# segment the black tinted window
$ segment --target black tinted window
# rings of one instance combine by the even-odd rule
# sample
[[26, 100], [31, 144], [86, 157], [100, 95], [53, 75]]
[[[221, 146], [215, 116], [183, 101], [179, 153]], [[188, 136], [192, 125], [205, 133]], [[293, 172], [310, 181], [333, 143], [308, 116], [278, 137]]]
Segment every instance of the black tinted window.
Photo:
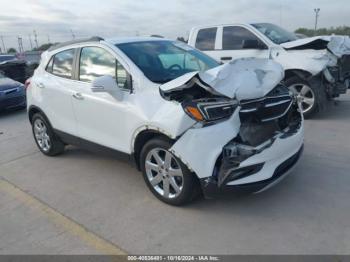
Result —
[[200, 29], [198, 32], [195, 47], [198, 48], [200, 50], [214, 50], [215, 48], [215, 42], [217, 29], [216, 27], [214, 28]]
[[109, 75], [115, 78], [116, 76], [116, 60], [114, 56], [105, 50], [101, 48], [97, 47], [86, 47], [81, 50], [79, 73], [79, 80], [88, 82], [92, 82], [96, 78], [105, 75]]
[[52, 73], [53, 67], [53, 63], [54, 57], [52, 57], [46, 67], [46, 71]]
[[223, 50], [232, 50], [243, 49], [243, 46], [244, 40], [256, 40], [260, 42], [260, 40], [252, 33], [246, 29], [242, 27], [234, 26], [223, 27], [223, 37], [222, 46]]
[[74, 53], [74, 49], [70, 49], [56, 54], [53, 59], [52, 73], [58, 76], [66, 78], [71, 78], [72, 76], [72, 69]]

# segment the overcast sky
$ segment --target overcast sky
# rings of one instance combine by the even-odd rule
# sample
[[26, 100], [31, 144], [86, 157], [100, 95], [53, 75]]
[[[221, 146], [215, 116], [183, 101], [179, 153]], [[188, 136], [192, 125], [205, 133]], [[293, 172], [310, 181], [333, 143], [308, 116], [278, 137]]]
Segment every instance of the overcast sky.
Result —
[[159, 34], [171, 38], [179, 36], [187, 36], [191, 27], [206, 24], [211, 24], [237, 22], [260, 22], [265, 21], [280, 24], [291, 31], [299, 27], [313, 28], [314, 24], [314, 7], [321, 7], [319, 26], [324, 27], [344, 25], [350, 26], [350, 0], [344, 0], [249, 0], [146, 0], [142, 1], [118, 0], [57, 0], [53, 1], [45, 0], [0, 0], [0, 35], [3, 35], [6, 48], [13, 47], [18, 48], [17, 41], [17, 35], [22, 36], [25, 49], [30, 47], [29, 36], [30, 33], [33, 41], [33, 30], [35, 29], [38, 35], [39, 44], [47, 43], [49, 37], [51, 42], [70, 40], [72, 36], [71, 29], [77, 37], [97, 35], [102, 37]]

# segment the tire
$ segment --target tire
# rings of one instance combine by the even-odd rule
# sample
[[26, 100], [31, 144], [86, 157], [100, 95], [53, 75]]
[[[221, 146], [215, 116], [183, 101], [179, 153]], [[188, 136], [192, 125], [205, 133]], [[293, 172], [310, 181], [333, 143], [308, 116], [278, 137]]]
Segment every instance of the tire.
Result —
[[60, 154], [64, 152], [65, 145], [55, 134], [51, 126], [45, 117], [40, 113], [35, 113], [31, 120], [32, 126], [32, 130], [35, 141], [40, 151], [44, 154], [48, 156], [55, 156]]
[[[172, 144], [170, 140], [160, 137], [156, 138], [153, 138], [144, 145], [141, 151], [140, 158], [140, 165], [143, 176], [146, 183], [151, 192], [160, 200], [168, 204], [178, 206], [186, 204], [194, 200], [201, 192], [198, 178], [178, 158], [168, 151]], [[156, 159], [155, 155], [158, 155], [159, 159]]]
[[285, 82], [286, 87], [294, 93], [297, 94], [298, 98], [301, 100], [304, 118], [310, 118], [320, 111], [320, 107], [323, 106], [324, 100], [323, 92], [325, 91], [321, 90], [321, 86], [316, 85], [312, 85], [307, 81], [297, 76], [293, 76], [295, 77], [288, 78]]

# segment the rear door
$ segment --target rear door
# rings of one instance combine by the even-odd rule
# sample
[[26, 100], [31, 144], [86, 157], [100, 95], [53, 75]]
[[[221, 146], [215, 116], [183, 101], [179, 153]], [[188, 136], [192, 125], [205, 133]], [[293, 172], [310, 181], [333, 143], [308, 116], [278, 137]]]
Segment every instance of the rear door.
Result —
[[73, 69], [74, 59], [76, 49], [67, 49], [52, 56], [47, 65], [43, 74], [35, 74], [34, 83], [36, 86], [35, 92], [36, 92], [35, 96], [38, 101], [38, 105], [44, 112], [48, 118], [54, 129], [73, 135], [77, 135], [76, 122], [72, 105], [72, 95], [74, 91]]

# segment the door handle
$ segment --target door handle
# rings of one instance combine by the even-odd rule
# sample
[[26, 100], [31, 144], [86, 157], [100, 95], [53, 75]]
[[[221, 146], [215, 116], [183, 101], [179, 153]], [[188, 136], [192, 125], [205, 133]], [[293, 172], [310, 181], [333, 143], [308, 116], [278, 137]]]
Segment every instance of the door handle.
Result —
[[220, 59], [224, 61], [231, 60], [232, 60], [232, 57], [221, 57]]
[[80, 93], [75, 93], [72, 95], [75, 99], [79, 100], [83, 100], [84, 98], [84, 96]]
[[46, 87], [45, 86], [43, 83], [38, 83], [37, 86], [42, 89]]

